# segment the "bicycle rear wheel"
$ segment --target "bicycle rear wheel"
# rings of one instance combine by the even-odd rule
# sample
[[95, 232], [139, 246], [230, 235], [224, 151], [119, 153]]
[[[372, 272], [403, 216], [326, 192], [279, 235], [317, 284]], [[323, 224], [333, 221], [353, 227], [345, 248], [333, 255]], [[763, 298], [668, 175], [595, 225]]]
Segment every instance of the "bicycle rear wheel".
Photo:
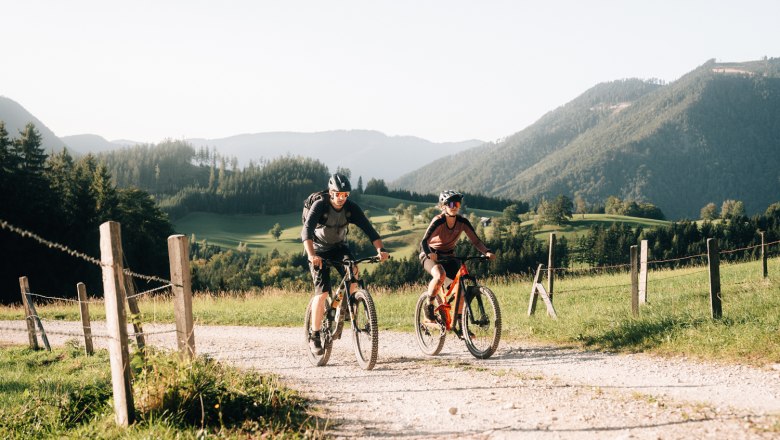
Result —
[[321, 329], [322, 343], [324, 350], [323, 354], [319, 355], [311, 351], [309, 344], [310, 337], [312, 330], [311, 322], [312, 318], [312, 306], [314, 298], [312, 298], [309, 302], [305, 312], [304, 329], [305, 338], [304, 341], [307, 357], [313, 366], [323, 366], [327, 364], [332, 350], [332, 339], [330, 333], [330, 327], [327, 318], [327, 310], [324, 316]]
[[433, 356], [439, 354], [444, 344], [446, 336], [446, 332], [442, 323], [447, 321], [442, 310], [437, 313], [437, 322], [426, 322], [425, 315], [425, 309], [429, 302], [429, 297], [427, 292], [423, 292], [417, 302], [415, 312], [414, 323], [417, 342], [421, 350], [424, 354]]
[[352, 319], [353, 339], [356, 357], [359, 364], [364, 370], [371, 370], [375, 365], [378, 355], [378, 328], [377, 317], [374, 303], [372, 298], [368, 292], [361, 289], [354, 292], [354, 312]]
[[482, 286], [469, 286], [465, 297], [466, 302], [462, 316], [461, 328], [463, 329], [464, 340], [469, 351], [473, 356], [479, 359], [487, 359], [496, 351], [501, 337], [501, 314], [498, 302], [494, 294], [489, 288]]

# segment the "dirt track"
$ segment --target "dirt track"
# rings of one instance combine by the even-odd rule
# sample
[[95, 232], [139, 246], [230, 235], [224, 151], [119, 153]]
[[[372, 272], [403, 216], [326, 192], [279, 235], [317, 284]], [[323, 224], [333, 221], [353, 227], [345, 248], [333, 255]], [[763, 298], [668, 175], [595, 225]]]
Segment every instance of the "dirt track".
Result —
[[[304, 355], [301, 329], [216, 326], [199, 326], [195, 336], [197, 352], [247, 368], [276, 373], [292, 387], [300, 390], [316, 402], [319, 414], [333, 421], [328, 432], [336, 437], [469, 438], [629, 438], [652, 439], [692, 438], [775, 438], [780, 436], [780, 371], [698, 363], [680, 359], [660, 359], [642, 355], [615, 355], [567, 349], [553, 346], [502, 343], [491, 360], [481, 361], [471, 358], [462, 342], [449, 338], [440, 356], [428, 357], [421, 354], [411, 334], [381, 331], [379, 360], [374, 371], [363, 371], [357, 366], [348, 333], [334, 345], [334, 353], [327, 367], [312, 367]], [[149, 343], [171, 348], [175, 345], [172, 334], [148, 335]], [[78, 331], [78, 323], [50, 322], [46, 326], [49, 332]], [[26, 333], [0, 331], [0, 341], [26, 343]], [[49, 335], [53, 344], [62, 344], [69, 337]], [[92, 323], [95, 334], [105, 334], [103, 323]], [[171, 327], [147, 326], [146, 331], [164, 330]], [[20, 324], [0, 321], [1, 328]], [[96, 338], [97, 347], [105, 340]]]

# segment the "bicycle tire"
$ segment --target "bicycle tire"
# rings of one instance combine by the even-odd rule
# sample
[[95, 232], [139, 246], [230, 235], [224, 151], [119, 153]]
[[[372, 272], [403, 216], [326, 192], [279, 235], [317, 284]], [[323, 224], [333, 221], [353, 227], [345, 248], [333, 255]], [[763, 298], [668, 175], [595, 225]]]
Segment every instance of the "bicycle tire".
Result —
[[425, 322], [425, 314], [424, 309], [428, 304], [429, 300], [429, 296], [427, 292], [423, 292], [417, 302], [414, 320], [415, 332], [418, 345], [424, 354], [432, 356], [438, 355], [443, 348], [446, 337], [446, 332], [443, 328], [443, 324], [446, 320], [443, 311], [439, 310], [437, 318], [437, 323], [429, 323]]
[[373, 369], [376, 363], [378, 355], [378, 327], [377, 316], [375, 306], [372, 298], [366, 290], [361, 289], [354, 292], [354, 313], [352, 317], [353, 343], [358, 364], [365, 370], [369, 370]]
[[326, 365], [330, 357], [332, 350], [332, 339], [329, 330], [329, 323], [325, 317], [327, 313], [324, 315], [321, 330], [325, 335], [322, 342], [324, 350], [323, 354], [318, 355], [312, 351], [309, 345], [309, 341], [311, 332], [311, 327], [312, 305], [314, 298], [311, 298], [306, 309], [304, 321], [304, 345], [307, 357], [312, 365], [317, 366], [322, 366]]
[[464, 340], [469, 352], [478, 359], [486, 359], [492, 356], [498, 347], [500, 340], [502, 327], [500, 306], [495, 295], [489, 288], [483, 286], [472, 286], [467, 289], [466, 302], [461, 319], [461, 326], [463, 330]]

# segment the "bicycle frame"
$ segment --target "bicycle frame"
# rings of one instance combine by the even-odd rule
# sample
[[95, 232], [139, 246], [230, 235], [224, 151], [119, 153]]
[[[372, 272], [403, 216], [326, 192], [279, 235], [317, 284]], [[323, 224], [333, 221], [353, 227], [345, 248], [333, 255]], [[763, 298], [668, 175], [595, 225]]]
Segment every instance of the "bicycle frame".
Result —
[[[345, 273], [338, 287], [335, 291], [332, 290], [330, 296], [331, 302], [326, 304], [326, 308], [325, 312], [329, 321], [337, 323], [343, 319], [343, 313], [348, 313], [349, 321], [354, 324], [353, 308], [354, 304], [354, 296], [350, 289], [351, 284], [357, 284], [357, 290], [364, 289], [364, 282], [356, 277], [354, 269], [358, 263], [368, 261], [377, 262], [379, 257], [373, 256], [363, 258], [356, 260], [327, 260], [331, 265], [342, 264], [345, 268]], [[341, 335], [341, 328], [337, 328], [333, 335], [333, 339], [339, 339]], [[341, 298], [341, 303], [336, 308], [332, 307], [332, 302], [337, 298]], [[334, 311], [331, 317], [330, 311]]]
[[[455, 318], [459, 312], [458, 308], [462, 314], [463, 294], [466, 288], [465, 280], [470, 280], [475, 286], [478, 282], [474, 276], [470, 275], [466, 266], [465, 262], [472, 259], [484, 259], [483, 255], [476, 257], [448, 257], [461, 260], [461, 264], [455, 276], [446, 293], [440, 300], [440, 304], [435, 310], [435, 314], [443, 310], [445, 318], [444, 325], [448, 331], [453, 329]], [[454, 300], [455, 306], [455, 312], [453, 313], [451, 304]], [[440, 295], [437, 291], [436, 296]]]

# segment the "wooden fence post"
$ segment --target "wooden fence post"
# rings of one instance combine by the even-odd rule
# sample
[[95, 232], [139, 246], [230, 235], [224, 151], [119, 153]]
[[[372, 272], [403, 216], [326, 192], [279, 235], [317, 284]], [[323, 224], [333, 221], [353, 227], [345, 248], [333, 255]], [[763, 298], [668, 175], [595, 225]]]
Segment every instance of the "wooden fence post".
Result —
[[639, 304], [647, 304], [647, 287], [648, 273], [647, 269], [648, 261], [648, 240], [641, 240], [640, 245], [640, 256], [639, 279]]
[[130, 369], [125, 305], [126, 297], [123, 272], [122, 257], [121, 233], [120, 224], [111, 220], [100, 225], [100, 244], [102, 273], [106, 314], [106, 322], [109, 335], [109, 343], [110, 363], [112, 375], [113, 395], [116, 423], [121, 426], [127, 426], [134, 422], [135, 416]]
[[19, 278], [22, 300], [25, 313], [25, 320], [28, 333], [29, 344], [31, 349], [36, 350], [40, 348], [38, 344], [33, 315], [30, 309], [28, 301], [28, 294], [30, 291], [28, 281], [26, 275]]
[[631, 271], [630, 269], [631, 283], [631, 301], [632, 315], [636, 318], [639, 314], [639, 293], [638, 270], [638, 249], [637, 245], [630, 246], [630, 263]]
[[527, 312], [528, 316], [532, 316], [534, 314], [536, 306], [537, 298], [538, 293], [537, 292], [536, 286], [539, 282], [543, 265], [539, 264], [532, 283], [532, 287], [530, 296], [529, 301], [528, 311]]
[[127, 303], [131, 314], [133, 315], [131, 319], [135, 335], [137, 345], [140, 352], [143, 352], [145, 345], [145, 339], [143, 334], [143, 330], [140, 319], [140, 310], [135, 296], [136, 292], [131, 276], [123, 273], [124, 280], [127, 294]]
[[548, 294], [545, 290], [543, 285], [538, 282], [540, 277], [541, 272], [543, 265], [540, 264], [535, 275], [529, 301], [528, 316], [532, 316], [535, 311], [537, 297], [541, 296], [547, 308], [547, 314], [554, 319], [557, 319], [557, 314]]
[[762, 274], [764, 279], [768, 278], [767, 255], [766, 251], [765, 238], [765, 233], [760, 231], [761, 241], [761, 248], [762, 270]]
[[711, 314], [713, 319], [720, 319], [722, 316], [721, 291], [719, 269], [719, 256], [717, 240], [712, 238], [707, 239], [707, 244], [709, 271], [710, 293]]
[[29, 311], [30, 320], [33, 322], [33, 333], [36, 323], [39, 330], [44, 346], [47, 351], [51, 351], [51, 347], [46, 334], [42, 321], [38, 315], [34, 304], [34, 300], [30, 291], [28, 280], [25, 276], [20, 279], [20, 287], [23, 283], [22, 287], [26, 301], [26, 305]]
[[553, 301], [554, 285], [554, 262], [555, 252], [556, 236], [554, 232], [550, 234], [549, 242], [548, 265], [548, 287], [547, 292], [551, 303]]
[[80, 281], [77, 285], [77, 290], [79, 301], [80, 309], [85, 345], [85, 353], [91, 356], [94, 352], [91, 329], [91, 324], [85, 284]]
[[168, 246], [172, 288], [174, 295], [174, 309], [177, 339], [180, 356], [185, 359], [193, 359], [195, 352], [195, 344], [192, 311], [192, 301], [191, 276], [189, 258], [189, 247], [187, 237], [179, 234], [168, 237]]

